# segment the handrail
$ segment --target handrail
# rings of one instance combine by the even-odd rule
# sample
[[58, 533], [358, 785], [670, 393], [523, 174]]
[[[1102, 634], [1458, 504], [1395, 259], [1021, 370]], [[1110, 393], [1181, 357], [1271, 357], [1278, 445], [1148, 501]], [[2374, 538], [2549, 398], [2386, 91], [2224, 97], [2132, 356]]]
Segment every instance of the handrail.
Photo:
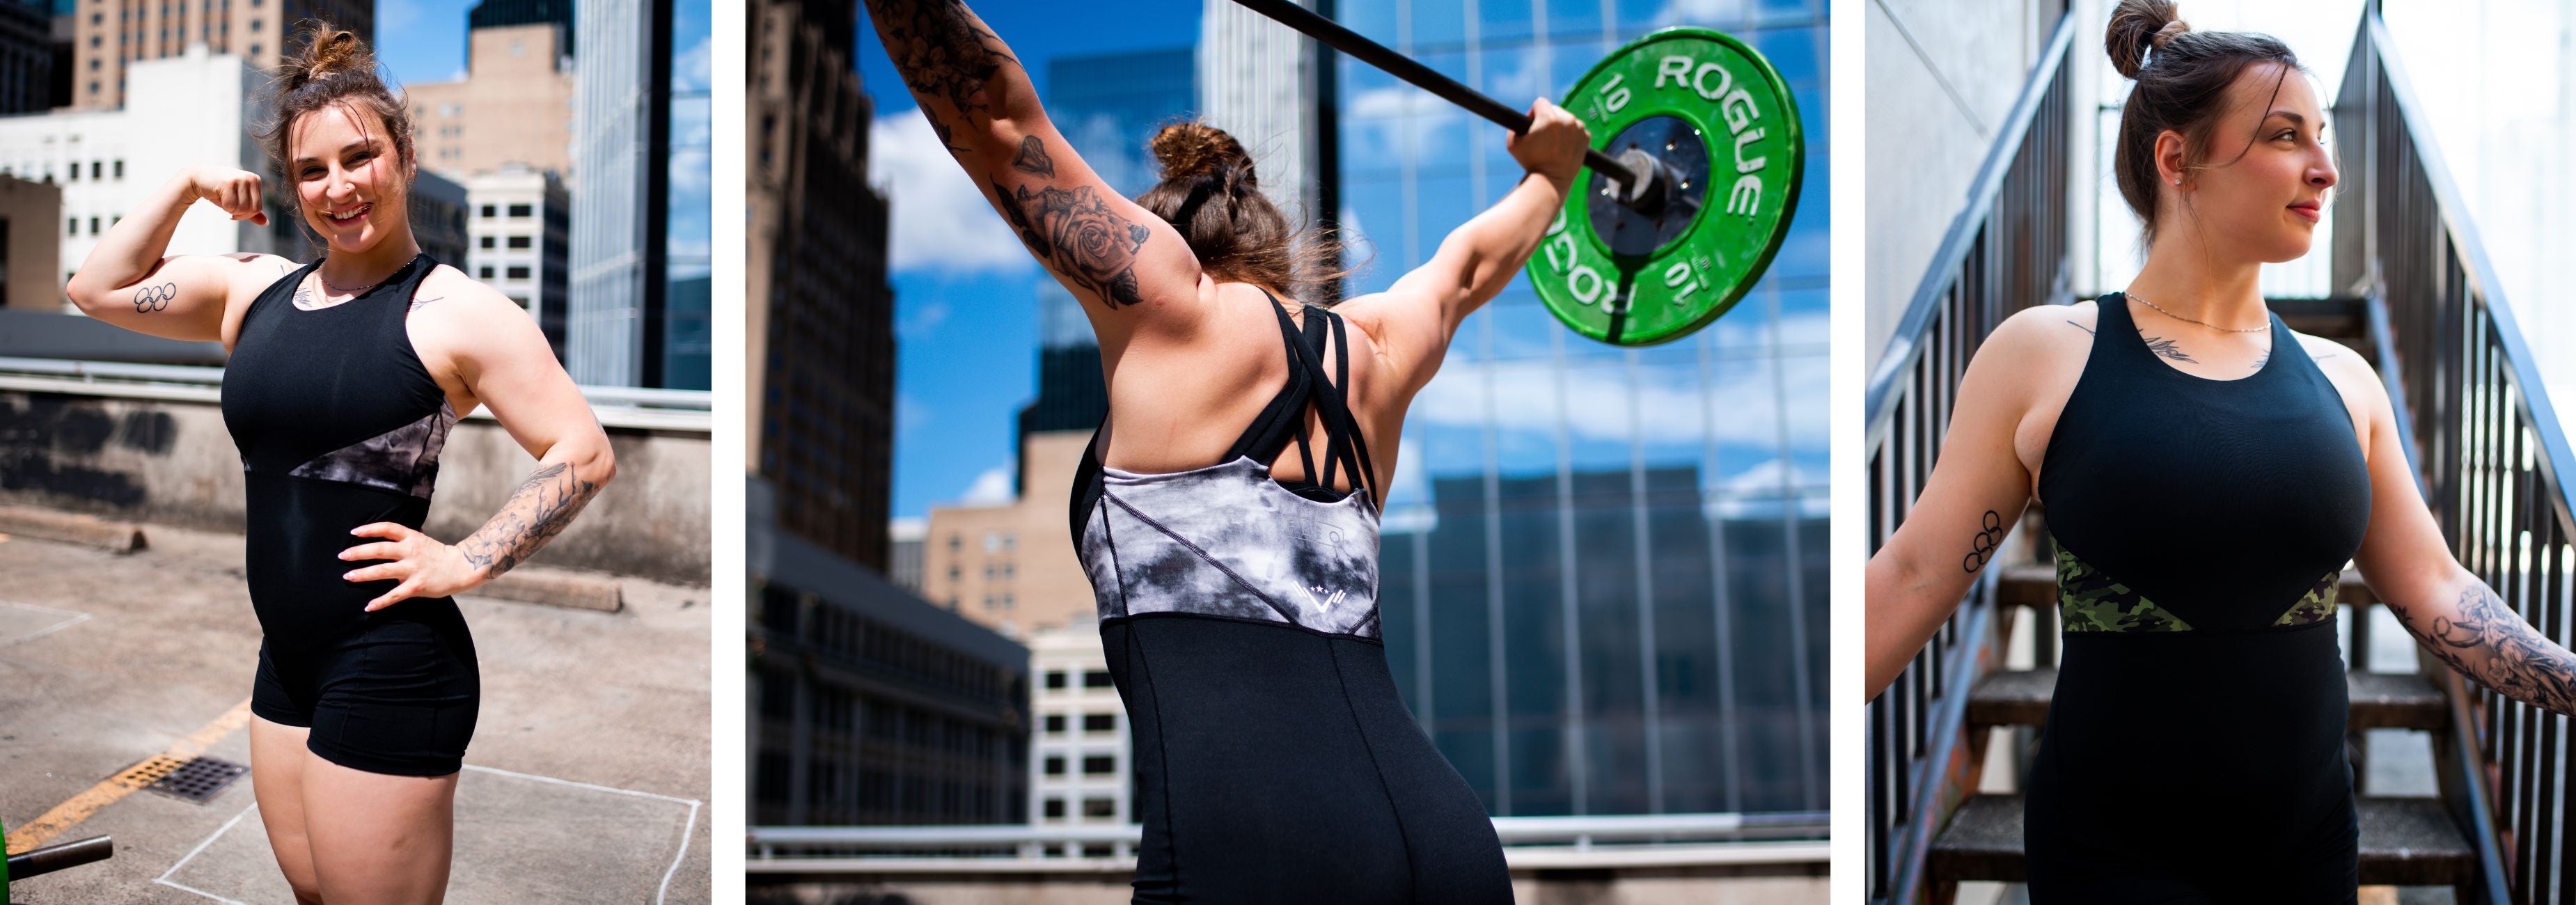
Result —
[[[2365, 202], [2338, 204], [2337, 279], [2371, 292], [2369, 314], [2400, 434], [2418, 482], [2457, 558], [2543, 634], [2567, 643], [2572, 603], [2567, 583], [2576, 522], [2576, 460], [2530, 351], [2375, 3], [2366, 5], [2337, 104], [2347, 133], [2363, 136], [2346, 154], [2359, 158], [2346, 179]], [[2552, 839], [2576, 810], [2565, 798], [2570, 778], [2558, 748], [2569, 719], [2468, 684], [2457, 672], [2435, 666], [2450, 712], [2450, 738], [2437, 749], [2444, 797], [2478, 853], [2478, 899], [2491, 904], [2576, 901], [2576, 847]]]
[[[2074, 114], [2070, 56], [2076, 17], [2061, 15], [1915, 291], [1871, 378], [1868, 395], [1869, 535], [1873, 553], [1892, 535], [1930, 475], [1966, 364], [1984, 338], [2006, 315], [2031, 305], [2063, 301], [2069, 290], [2069, 227], [2063, 198], [2070, 182], [2068, 158]], [[2007, 616], [1998, 603], [1999, 568], [1979, 575], [1959, 606], [1922, 652], [1868, 708], [1868, 900], [1883, 905], [1914, 905], [1929, 887], [1930, 848], [1977, 765], [1964, 762], [1967, 696], [1996, 661]]]
[[1894, 407], [1888, 404], [1901, 379], [1925, 350], [1920, 340], [1943, 308], [1943, 302], [1981, 235], [1986, 231], [1987, 221], [2021, 150], [2024, 138], [2059, 79], [2051, 77], [2064, 62], [2073, 37], [2074, 16], [2063, 16], [1987, 153], [1965, 197], [1965, 203], [1948, 228], [1870, 378], [1866, 397], [1869, 427], [1866, 445], [1876, 449], [1892, 422]]

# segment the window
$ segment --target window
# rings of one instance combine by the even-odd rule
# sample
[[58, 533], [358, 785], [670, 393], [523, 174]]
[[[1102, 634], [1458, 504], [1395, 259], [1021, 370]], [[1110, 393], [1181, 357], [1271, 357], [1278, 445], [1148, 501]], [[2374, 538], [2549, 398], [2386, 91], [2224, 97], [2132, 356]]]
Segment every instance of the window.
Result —
[[90, 166], [90, 177], [94, 180], [101, 178], [103, 174], [104, 162], [93, 160]]
[[1049, 689], [1062, 689], [1067, 687], [1067, 673], [1059, 671], [1051, 671], [1046, 674], [1045, 681], [1045, 687]]
[[495, 268], [490, 265], [483, 265], [479, 267], [478, 274], [479, 278], [488, 280], [494, 278]]
[[1083, 683], [1084, 688], [1107, 688], [1114, 687], [1111, 674], [1104, 670], [1093, 670], [1084, 672]]
[[485, 204], [480, 206], [480, 216], [484, 218], [492, 218], [496, 216], [497, 206], [492, 204]]
[[76, 162], [68, 170], [67, 177], [68, 181], [80, 181], [81, 168]]
[[509, 218], [523, 218], [533, 216], [533, 204], [510, 204], [507, 209]]
[[111, 171], [114, 178], [121, 179], [125, 177], [125, 163], [122, 159], [112, 160], [112, 167]]
[[492, 249], [496, 248], [496, 237], [488, 235], [480, 237], [479, 247], [483, 249]]
[[67, 235], [76, 236], [79, 234], [79, 217], [67, 218]]
[[510, 236], [507, 243], [507, 247], [513, 249], [528, 249], [532, 247], [532, 236]]
[[89, 217], [89, 234], [93, 236], [99, 235], [101, 231], [100, 221], [98, 217]]
[[1110, 798], [1086, 798], [1083, 802], [1083, 815], [1085, 819], [1100, 819], [1111, 818], [1115, 816], [1115, 800]]
[[1083, 759], [1082, 767], [1084, 775], [1108, 775], [1116, 772], [1115, 755], [1086, 755]]
[[506, 268], [506, 278], [514, 280], [524, 280], [530, 278], [531, 267], [523, 265], [513, 265]]
[[1115, 730], [1115, 714], [1087, 714], [1083, 716], [1083, 731], [1087, 733], [1094, 732], [1110, 732]]
[[1064, 714], [1051, 714], [1044, 717], [1044, 732], [1052, 734], [1065, 732], [1067, 722]]
[[1044, 775], [1053, 776], [1060, 776], [1065, 774], [1065, 758], [1061, 756], [1049, 756], [1044, 758], [1043, 769]]
[[249, 26], [250, 30], [256, 33], [262, 30], [262, 19], [255, 17], [249, 20]]
[[1066, 801], [1061, 798], [1051, 797], [1044, 800], [1043, 805], [1043, 817], [1050, 819], [1062, 819], [1066, 812]]

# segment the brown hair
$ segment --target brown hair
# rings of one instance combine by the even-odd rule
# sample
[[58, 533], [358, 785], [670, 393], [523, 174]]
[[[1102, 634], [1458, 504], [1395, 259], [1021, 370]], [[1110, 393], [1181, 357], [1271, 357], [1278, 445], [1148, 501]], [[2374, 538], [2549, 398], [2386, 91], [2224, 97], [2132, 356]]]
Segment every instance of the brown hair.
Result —
[[2144, 222], [2144, 235], [2151, 240], [2157, 228], [2156, 199], [2160, 175], [2155, 158], [2156, 138], [2166, 130], [2177, 131], [2184, 139], [2182, 169], [2189, 171], [2227, 165], [2204, 163], [2203, 153], [2225, 108], [2226, 91], [2248, 66], [2279, 64], [2284, 80], [2291, 70], [2306, 72], [2286, 45], [2271, 36], [2249, 32], [2193, 32], [2169, 0], [2121, 0], [2110, 19], [2104, 44], [2115, 69], [2136, 82], [2124, 104], [2115, 148], [2114, 172], [2124, 199]]
[[1178, 121], [1163, 126], [1148, 144], [1163, 170], [1162, 182], [1138, 197], [1136, 203], [1164, 219], [1179, 232], [1206, 272], [1216, 278], [1265, 286], [1292, 297], [1306, 297], [1307, 291], [1349, 275], [1340, 265], [1342, 249], [1339, 241], [1322, 230], [1293, 228], [1284, 214], [1261, 192], [1253, 162], [1240, 143], [1228, 133], [1199, 121]]
[[[408, 104], [396, 95], [378, 73], [377, 63], [368, 45], [355, 34], [319, 20], [308, 20], [298, 26], [305, 39], [294, 46], [272, 72], [273, 119], [255, 132], [279, 177], [291, 184], [292, 176], [288, 171], [292, 158], [288, 143], [293, 125], [305, 115], [337, 105], [353, 115], [360, 110], [374, 113], [394, 147], [397, 162], [408, 167], [414, 163], [413, 130]], [[300, 195], [290, 190], [283, 194], [300, 207]]]

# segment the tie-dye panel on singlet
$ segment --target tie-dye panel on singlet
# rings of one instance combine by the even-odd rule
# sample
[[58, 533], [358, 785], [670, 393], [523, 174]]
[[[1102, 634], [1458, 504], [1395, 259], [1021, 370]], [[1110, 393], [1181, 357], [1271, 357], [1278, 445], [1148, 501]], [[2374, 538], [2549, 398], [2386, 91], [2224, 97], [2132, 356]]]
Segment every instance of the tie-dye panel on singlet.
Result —
[[1319, 502], [1293, 493], [1272, 480], [1266, 467], [1246, 457], [1218, 465], [1179, 473], [1143, 475], [1103, 468], [1103, 493], [1084, 528], [1079, 549], [1094, 586], [1101, 620], [1150, 613], [1185, 613], [1286, 623], [1325, 633], [1377, 639], [1378, 518], [1365, 492], [1353, 492], [1334, 502]]

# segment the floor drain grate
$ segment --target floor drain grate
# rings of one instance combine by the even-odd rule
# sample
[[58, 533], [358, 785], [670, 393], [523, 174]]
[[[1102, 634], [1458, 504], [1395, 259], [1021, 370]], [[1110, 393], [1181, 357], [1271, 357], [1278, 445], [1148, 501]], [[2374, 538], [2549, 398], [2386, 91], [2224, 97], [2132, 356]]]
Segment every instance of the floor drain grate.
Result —
[[[246, 766], [210, 757], [197, 757], [180, 762], [146, 786], [148, 790], [203, 805], [247, 772]], [[166, 756], [154, 761], [170, 761]]]

